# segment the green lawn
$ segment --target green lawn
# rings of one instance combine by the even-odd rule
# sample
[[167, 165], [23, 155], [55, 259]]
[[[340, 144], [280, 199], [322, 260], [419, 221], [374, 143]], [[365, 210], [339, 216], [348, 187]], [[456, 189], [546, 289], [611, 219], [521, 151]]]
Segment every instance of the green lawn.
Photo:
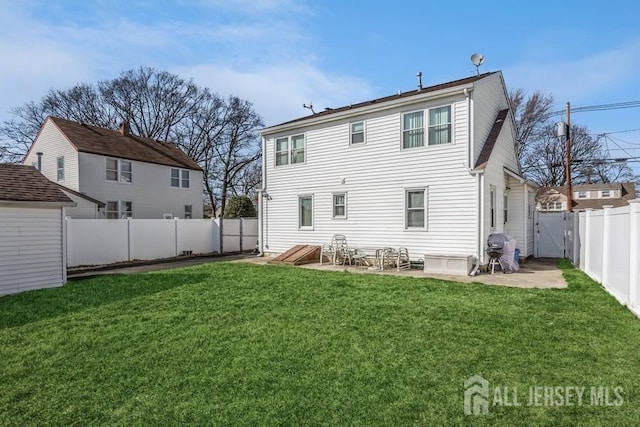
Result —
[[[582, 273], [561, 261], [570, 288], [562, 290], [520, 289], [388, 276], [317, 271], [292, 267], [223, 263], [143, 274], [107, 276], [70, 282], [64, 287], [0, 298], [0, 425], [173, 425], [196, 424], [221, 425], [492, 425], [640, 425], [640, 321]], [[489, 416], [465, 416], [463, 410], [464, 380], [478, 374], [490, 381], [490, 401], [495, 401], [494, 387], [517, 389], [520, 407], [490, 406]], [[582, 405], [566, 406], [527, 406], [529, 388], [538, 386], [586, 386]], [[610, 387], [609, 405], [615, 403], [613, 387], [623, 387], [622, 406], [591, 406], [588, 387]]]

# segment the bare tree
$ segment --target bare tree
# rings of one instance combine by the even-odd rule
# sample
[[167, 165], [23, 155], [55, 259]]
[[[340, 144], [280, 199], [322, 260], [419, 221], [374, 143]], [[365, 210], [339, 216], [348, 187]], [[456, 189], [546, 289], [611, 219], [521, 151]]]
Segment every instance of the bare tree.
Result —
[[527, 98], [523, 89], [517, 89], [509, 92], [510, 103], [516, 124], [516, 135], [517, 155], [522, 156], [527, 150], [527, 145], [531, 142], [541, 137], [548, 122], [548, 115], [554, 103], [553, 95], [545, 95], [539, 91], [535, 91], [531, 96]]
[[96, 86], [82, 84], [67, 90], [52, 90], [38, 102], [31, 102], [11, 110], [14, 118], [0, 126], [0, 161], [20, 162], [35, 138], [39, 129], [47, 116], [51, 115], [97, 126], [115, 129], [124, 121], [129, 122], [133, 133], [145, 137], [174, 142], [197, 162], [203, 170], [205, 194], [215, 213], [220, 207], [223, 212], [228, 195], [237, 193], [244, 186], [247, 192], [253, 188], [245, 186], [247, 174], [245, 168], [253, 168], [260, 156], [260, 146], [256, 128], [263, 126], [261, 117], [255, 112], [251, 103], [233, 96], [225, 99], [214, 93], [176, 75], [150, 68], [141, 68], [124, 72], [116, 79], [101, 81]]

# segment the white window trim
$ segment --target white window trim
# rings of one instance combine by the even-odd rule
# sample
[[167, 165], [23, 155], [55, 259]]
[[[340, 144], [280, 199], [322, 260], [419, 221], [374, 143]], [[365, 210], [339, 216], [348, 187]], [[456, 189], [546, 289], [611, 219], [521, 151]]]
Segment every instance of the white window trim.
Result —
[[[349, 145], [352, 146], [359, 147], [357, 146], [362, 146], [367, 144], [367, 124], [365, 120], [360, 120], [358, 121], [353, 121], [349, 123]], [[352, 126], [359, 123], [362, 123], [363, 128], [362, 133], [363, 137], [363, 141], [361, 142], [354, 143], [353, 140], [353, 136], [354, 134]]]
[[[428, 231], [428, 187], [410, 187], [404, 189], [403, 197], [404, 199], [403, 205], [404, 225], [404, 231]], [[424, 227], [409, 227], [407, 218], [408, 216], [408, 194], [411, 192], [423, 192], [423, 217]]]
[[[64, 156], [61, 156], [56, 158], [56, 173], [57, 181], [65, 181], [65, 160]], [[62, 160], [62, 166], [61, 168], [58, 161]]]
[[[129, 200], [118, 200], [116, 201], [107, 201], [107, 205], [105, 207], [105, 216], [109, 219], [115, 219], [113, 218], [108, 218], [108, 216], [109, 212], [113, 212], [114, 211], [108, 211], [108, 204], [111, 202], [115, 202], [117, 205], [117, 214], [118, 218], [116, 219], [120, 219], [133, 218], [133, 202]], [[123, 207], [124, 203], [131, 203], [131, 216], [129, 217], [123, 216], [124, 214]]]
[[[297, 201], [297, 214], [298, 220], [297, 222], [298, 230], [313, 230], [315, 222], [314, 220], [315, 208], [314, 199], [315, 199], [313, 194], [303, 194], [298, 196]], [[301, 198], [311, 198], [311, 226], [302, 226], [301, 207]]]
[[[612, 191], [610, 190], [601, 190], [600, 195], [601, 198], [612, 198]], [[606, 191], [607, 195], [605, 197], [605, 193]]]
[[[174, 189], [178, 189], [189, 190], [191, 189], [191, 171], [188, 169], [178, 168], [172, 167], [170, 168], [169, 177], [169, 182], [170, 188]], [[172, 183], [173, 178], [172, 174], [174, 170], [178, 170], [178, 186], [173, 186]], [[189, 186], [183, 186], [183, 174], [185, 171], [188, 172], [189, 176], [188, 180], [189, 184]]]
[[[193, 219], [193, 205], [184, 205], [184, 219]], [[189, 207], [189, 212], [187, 212], [187, 207]], [[188, 214], [188, 218], [187, 216]]]
[[497, 211], [496, 189], [494, 186], [490, 186], [489, 195], [489, 210], [490, 230], [496, 230], [497, 222], [497, 214], [496, 209]]
[[[273, 166], [276, 168], [281, 168], [289, 166], [301, 165], [306, 164], [307, 160], [307, 134], [303, 132], [304, 133], [298, 133], [286, 136], [277, 137], [273, 139]], [[302, 135], [303, 141], [303, 161], [299, 162], [293, 163], [293, 156], [294, 152], [293, 143], [293, 138], [297, 137]], [[283, 164], [277, 164], [278, 153], [277, 148], [277, 140], [287, 139], [287, 163]]]
[[[105, 180], [106, 182], [126, 184], [133, 184], [133, 162], [130, 160], [119, 159], [111, 157], [107, 157], [105, 161]], [[111, 180], [107, 178], [107, 164], [108, 160], [112, 160], [116, 161], [116, 180]], [[129, 163], [131, 167], [130, 168], [131, 180], [129, 181], [121, 180], [122, 166], [123, 161]]]
[[[400, 148], [402, 151], [406, 150], [410, 151], [418, 149], [442, 149], [442, 147], [447, 147], [455, 144], [455, 137], [454, 133], [455, 129], [454, 103], [447, 103], [446, 104], [436, 105], [428, 107], [428, 108], [405, 111], [401, 113], [400, 122]], [[429, 144], [429, 130], [431, 125], [429, 111], [433, 109], [443, 108], [444, 107], [450, 107], [451, 123], [450, 141], [448, 143], [438, 144]], [[404, 130], [403, 126], [404, 122], [404, 115], [423, 111], [423, 136], [424, 144], [423, 146], [404, 148], [404, 138], [403, 140]]]
[[[347, 204], [348, 204], [347, 199], [347, 193], [346, 191], [344, 192], [336, 192], [332, 193], [332, 204], [331, 202], [332, 210], [332, 219], [342, 220], [347, 219], [348, 215]], [[343, 195], [344, 197], [344, 215], [335, 215], [335, 196], [337, 196], [338, 195]]]

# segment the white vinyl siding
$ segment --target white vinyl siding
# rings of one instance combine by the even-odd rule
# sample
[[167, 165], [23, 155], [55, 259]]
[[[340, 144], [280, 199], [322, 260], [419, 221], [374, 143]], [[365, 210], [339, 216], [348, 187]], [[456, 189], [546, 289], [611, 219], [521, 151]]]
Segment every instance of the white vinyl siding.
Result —
[[178, 190], [170, 186], [171, 166], [161, 165], [131, 160], [134, 175], [133, 182], [117, 186], [114, 182], [105, 180], [105, 156], [87, 153], [80, 153], [80, 172], [83, 177], [80, 192], [102, 202], [122, 200], [133, 202], [133, 211], [132, 216], [137, 219], [157, 219], [162, 218], [163, 213], [172, 213], [177, 217], [182, 217], [185, 205], [192, 205], [194, 219], [199, 219], [203, 217], [203, 180], [201, 171], [188, 169], [189, 175], [189, 188], [182, 188]]
[[[265, 168], [268, 197], [261, 200], [266, 225], [264, 243], [266, 252], [280, 253], [302, 242], [309, 244], [329, 243], [333, 234], [340, 233], [346, 235], [350, 245], [371, 247], [384, 246], [408, 247], [411, 258], [421, 258], [427, 253], [473, 254], [477, 249], [478, 184], [475, 177], [459, 167], [466, 161], [468, 128], [464, 98], [461, 94], [459, 99], [452, 98], [450, 104], [455, 115], [452, 145], [442, 149], [402, 151], [402, 117], [407, 108], [400, 106], [384, 113], [363, 115], [362, 119], [366, 124], [366, 143], [354, 150], [350, 144], [351, 120], [347, 119], [322, 127], [294, 129], [306, 136], [305, 168], [275, 167], [276, 141], [283, 134], [265, 135]], [[428, 188], [425, 200], [427, 229], [405, 227], [405, 189]], [[298, 195], [313, 194], [313, 229], [299, 229]], [[333, 216], [333, 194], [347, 193], [346, 207], [348, 220], [336, 221]], [[431, 105], [425, 104], [425, 112]], [[440, 100], [434, 107], [442, 105]]]
[[0, 206], [0, 272], [0, 295], [63, 285], [65, 280], [63, 250], [63, 239], [62, 208], [49, 209], [33, 208], [5, 207]]
[[58, 171], [57, 158], [64, 157], [64, 186], [73, 190], [79, 191], [79, 154], [53, 123], [48, 118], [42, 128], [36, 140], [30, 149], [28, 154], [24, 160], [23, 164], [28, 165], [38, 165], [38, 159], [37, 152], [43, 153], [42, 158], [42, 174], [50, 180], [56, 182], [58, 181]]

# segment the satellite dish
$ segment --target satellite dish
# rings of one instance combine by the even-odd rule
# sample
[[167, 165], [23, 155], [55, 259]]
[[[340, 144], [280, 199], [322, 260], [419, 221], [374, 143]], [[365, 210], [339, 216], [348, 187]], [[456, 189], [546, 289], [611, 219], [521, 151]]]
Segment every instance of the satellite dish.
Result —
[[484, 61], [484, 55], [483, 55], [479, 53], [474, 53], [471, 57], [471, 61], [474, 66], [476, 66], [477, 75], [479, 75], [479, 67]]

